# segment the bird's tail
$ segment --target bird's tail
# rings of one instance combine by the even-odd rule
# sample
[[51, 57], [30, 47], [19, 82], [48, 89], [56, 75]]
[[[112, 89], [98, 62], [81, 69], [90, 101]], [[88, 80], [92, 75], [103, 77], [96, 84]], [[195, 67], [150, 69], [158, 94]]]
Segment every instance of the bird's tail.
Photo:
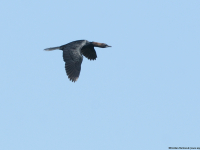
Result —
[[50, 51], [58, 49], [60, 49], [60, 45], [59, 47], [52, 47], [44, 49], [46, 51]]

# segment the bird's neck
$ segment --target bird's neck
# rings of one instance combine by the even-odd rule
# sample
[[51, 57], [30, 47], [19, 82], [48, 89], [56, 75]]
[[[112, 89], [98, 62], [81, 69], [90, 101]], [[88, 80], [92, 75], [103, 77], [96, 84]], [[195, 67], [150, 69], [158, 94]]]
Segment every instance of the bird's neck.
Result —
[[93, 42], [91, 42], [94, 47], [103, 47], [103, 43]]

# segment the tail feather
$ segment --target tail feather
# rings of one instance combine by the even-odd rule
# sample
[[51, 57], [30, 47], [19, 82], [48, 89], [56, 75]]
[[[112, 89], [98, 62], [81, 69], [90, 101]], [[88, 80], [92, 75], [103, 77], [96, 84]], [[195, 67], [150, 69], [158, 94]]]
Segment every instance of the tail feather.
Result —
[[58, 49], [60, 49], [60, 47], [52, 47], [44, 49], [46, 51], [50, 51]]

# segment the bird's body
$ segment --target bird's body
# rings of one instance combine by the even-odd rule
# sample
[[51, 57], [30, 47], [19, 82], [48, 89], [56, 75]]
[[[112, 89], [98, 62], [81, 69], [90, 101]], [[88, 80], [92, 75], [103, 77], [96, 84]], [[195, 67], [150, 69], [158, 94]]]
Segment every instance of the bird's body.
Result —
[[82, 54], [83, 55], [90, 60], [95, 60], [97, 57], [96, 51], [95, 51], [94, 47], [98, 47], [102, 48], [111, 47], [106, 44], [102, 43], [94, 42], [90, 42], [86, 40], [77, 40], [61, 46], [57, 47], [53, 47], [45, 49], [46, 51], [50, 51], [58, 49], [63, 51], [63, 58], [65, 62], [65, 69], [69, 79], [73, 82], [77, 81], [78, 78], [80, 74], [81, 69], [81, 65], [83, 58]]

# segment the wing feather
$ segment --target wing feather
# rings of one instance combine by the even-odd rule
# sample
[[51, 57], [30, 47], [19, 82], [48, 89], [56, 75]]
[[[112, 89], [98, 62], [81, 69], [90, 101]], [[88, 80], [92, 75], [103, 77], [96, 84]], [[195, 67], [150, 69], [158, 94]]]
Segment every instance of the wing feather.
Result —
[[63, 58], [65, 62], [65, 69], [69, 79], [73, 82], [77, 81], [77, 80], [79, 77], [81, 69], [81, 65], [83, 58], [81, 52], [81, 48], [88, 42], [85, 40], [78, 40], [80, 41], [75, 41], [62, 46], [61, 47], [60, 49], [63, 50]]
[[95, 60], [97, 57], [97, 55], [93, 45], [88, 45], [83, 47], [82, 46], [81, 52], [84, 56], [90, 60]]

